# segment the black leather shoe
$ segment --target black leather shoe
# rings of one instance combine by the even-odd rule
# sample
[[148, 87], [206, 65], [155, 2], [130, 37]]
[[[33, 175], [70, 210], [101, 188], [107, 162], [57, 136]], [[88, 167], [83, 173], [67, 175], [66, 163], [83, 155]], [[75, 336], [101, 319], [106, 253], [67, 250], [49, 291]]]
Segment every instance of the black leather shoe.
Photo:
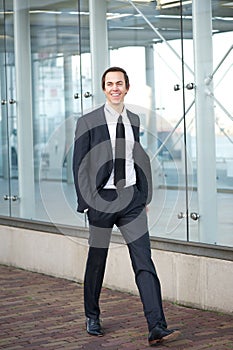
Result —
[[158, 345], [158, 343], [173, 341], [177, 339], [181, 334], [180, 331], [176, 330], [170, 330], [160, 326], [155, 326], [150, 332], [148, 337], [148, 341], [150, 346], [154, 346]]
[[86, 328], [87, 332], [91, 335], [98, 336], [103, 336], [103, 331], [101, 326], [100, 321], [101, 320], [97, 319], [86, 318]]

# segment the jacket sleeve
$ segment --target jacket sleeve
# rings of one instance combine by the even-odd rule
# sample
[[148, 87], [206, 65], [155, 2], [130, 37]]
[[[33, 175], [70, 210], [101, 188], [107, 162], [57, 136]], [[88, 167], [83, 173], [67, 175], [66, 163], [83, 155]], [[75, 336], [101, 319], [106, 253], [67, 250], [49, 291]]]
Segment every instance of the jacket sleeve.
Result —
[[149, 156], [143, 148], [140, 142], [139, 131], [140, 133], [140, 120], [138, 116], [137, 116], [135, 124], [133, 126], [134, 134], [135, 138], [134, 155], [135, 166], [137, 186], [141, 193], [144, 198], [145, 203], [146, 205], [150, 203], [152, 199], [153, 190], [151, 164]]
[[152, 184], [152, 176], [150, 159], [148, 155], [145, 151], [142, 146], [139, 142], [136, 142], [135, 145], [134, 149], [135, 167], [137, 182], [137, 186], [138, 188], [141, 192], [144, 198], [145, 204], [149, 204], [151, 202], [152, 198], [153, 187]]
[[89, 131], [85, 123], [85, 119], [82, 117], [78, 119], [76, 127], [74, 144], [73, 157], [73, 173], [78, 205], [77, 212], [84, 212], [85, 209], [89, 208], [88, 199], [90, 195], [90, 185], [88, 168], [89, 160], [89, 156], [88, 156], [90, 149], [90, 138]]

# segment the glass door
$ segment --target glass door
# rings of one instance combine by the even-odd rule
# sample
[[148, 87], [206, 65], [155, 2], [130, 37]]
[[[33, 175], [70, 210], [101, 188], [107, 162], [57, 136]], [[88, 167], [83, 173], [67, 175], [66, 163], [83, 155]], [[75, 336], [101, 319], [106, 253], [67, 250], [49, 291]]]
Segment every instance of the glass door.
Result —
[[88, 1], [80, 1], [58, 2], [54, 0], [50, 0], [43, 6], [36, 2], [31, 1], [32, 6], [30, 10], [33, 82], [33, 109], [34, 143], [36, 203], [36, 219], [50, 221], [54, 223], [81, 226], [85, 225], [84, 216], [76, 214], [76, 195], [74, 189], [72, 170], [72, 155], [76, 120], [82, 115], [83, 111], [92, 107], [92, 96], [89, 36], [88, 32], [89, 24]]
[[[185, 19], [183, 13], [182, 1], [170, 6], [164, 6], [164, 2], [131, 2], [127, 4], [121, 1], [117, 1], [109, 4], [108, 11], [109, 15], [108, 24], [108, 31], [111, 65], [119, 65], [126, 69], [129, 75], [131, 86], [127, 99], [130, 108], [140, 115], [142, 129], [141, 134], [141, 140], [145, 148], [150, 155], [153, 169], [154, 185], [154, 193], [152, 202], [149, 207], [149, 213], [150, 233], [155, 236], [176, 239], [189, 240], [189, 217], [188, 208], [190, 201], [190, 189], [193, 185], [192, 152], [191, 147], [191, 130], [194, 124], [194, 87], [192, 45], [192, 21], [191, 17], [192, 9], [191, 4], [185, 7]], [[115, 33], [118, 29], [119, 36], [117, 42]], [[190, 52], [187, 59], [183, 51]]]
[[[158, 189], [155, 193], [155, 203], [161, 194], [164, 196], [164, 209], [161, 213], [161, 220], [154, 227], [153, 233], [159, 232], [159, 236], [175, 239], [179, 239], [187, 241], [192, 240], [190, 236], [190, 204], [193, 197], [194, 176], [192, 158], [191, 136], [193, 128], [195, 128], [194, 89], [194, 73], [192, 41], [192, 22], [190, 16], [192, 9], [190, 4], [184, 8], [181, 1], [175, 7], [157, 6], [161, 20], [161, 26], [165, 22], [167, 26], [167, 33], [164, 34], [164, 40], [155, 44], [155, 72], [157, 72], [155, 78], [157, 89], [155, 87], [155, 93], [158, 104], [160, 118], [158, 120], [158, 148], [154, 155], [160, 164], [158, 176], [159, 180], [159, 184]], [[185, 17], [182, 15], [185, 10]], [[156, 193], [159, 195], [156, 200]], [[163, 33], [161, 29], [159, 33]]]
[[217, 214], [218, 226], [216, 242], [220, 245], [233, 247], [233, 218], [232, 214], [233, 210], [233, 109], [231, 87], [233, 76], [233, 24], [233, 9], [232, 2], [224, 1], [216, 1], [216, 3], [212, 2], [212, 9], [213, 31], [212, 39], [213, 51], [213, 72], [212, 76], [214, 89], [212, 97], [214, 105], [215, 119], [215, 133], [216, 155], [216, 175], [217, 197]]
[[85, 224], [82, 216], [78, 216], [76, 212], [76, 197], [74, 190], [72, 171], [72, 153], [76, 120], [82, 115], [83, 111], [92, 107], [91, 69], [90, 62], [89, 24], [88, 2], [72, 0], [68, 2], [52, 0], [42, 4], [34, 0], [17, 2], [0, 0], [0, 24], [1, 36], [0, 40], [1, 80], [0, 155], [0, 215], [11, 216], [81, 226]]
[[0, 75], [1, 85], [0, 89], [1, 95], [0, 137], [0, 142], [1, 146], [0, 155], [0, 180], [1, 184], [0, 189], [0, 214], [6, 216], [17, 215], [19, 206], [18, 193], [18, 162], [17, 139], [16, 97], [15, 84], [14, 42], [13, 11], [13, 5], [12, 1], [5, 2], [1, 0], [0, 5], [0, 30], [1, 34], [0, 45]]

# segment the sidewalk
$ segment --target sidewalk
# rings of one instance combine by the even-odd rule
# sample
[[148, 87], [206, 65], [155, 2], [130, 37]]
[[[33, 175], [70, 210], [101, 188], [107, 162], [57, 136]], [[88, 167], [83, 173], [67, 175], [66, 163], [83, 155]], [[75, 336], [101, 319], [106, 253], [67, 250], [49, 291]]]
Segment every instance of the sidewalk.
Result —
[[[83, 291], [82, 286], [72, 281], [43, 275], [5, 266], [0, 266], [0, 301], [1, 305], [0, 312], [0, 349], [16, 350], [21, 349], [52, 349], [57, 350], [61, 349], [72, 350], [76, 349], [97, 350], [137, 350], [150, 349], [147, 340], [147, 326], [143, 315], [141, 303], [139, 297], [125, 293], [103, 289], [101, 300], [102, 317], [105, 336], [98, 338], [87, 335], [84, 324], [83, 299]], [[169, 327], [181, 329], [182, 337], [174, 342], [154, 347], [158, 349], [171, 349], [175, 350], [188, 349], [205, 349], [218, 350], [233, 349], [233, 316], [207, 311], [202, 311], [176, 305], [169, 302], [164, 302], [164, 307]]]

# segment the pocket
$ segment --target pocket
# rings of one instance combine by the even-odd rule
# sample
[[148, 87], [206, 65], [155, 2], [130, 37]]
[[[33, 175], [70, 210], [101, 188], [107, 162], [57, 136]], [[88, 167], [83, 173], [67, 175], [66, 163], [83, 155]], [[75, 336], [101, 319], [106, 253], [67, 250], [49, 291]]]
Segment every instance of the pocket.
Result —
[[87, 212], [87, 217], [90, 224], [93, 224], [91, 223], [95, 222], [96, 216], [96, 209], [92, 208], [94, 207], [89, 207], [89, 208]]
[[136, 186], [136, 194], [135, 194], [137, 199], [140, 203], [142, 206], [146, 206], [146, 197], [143, 191], [141, 190]]

